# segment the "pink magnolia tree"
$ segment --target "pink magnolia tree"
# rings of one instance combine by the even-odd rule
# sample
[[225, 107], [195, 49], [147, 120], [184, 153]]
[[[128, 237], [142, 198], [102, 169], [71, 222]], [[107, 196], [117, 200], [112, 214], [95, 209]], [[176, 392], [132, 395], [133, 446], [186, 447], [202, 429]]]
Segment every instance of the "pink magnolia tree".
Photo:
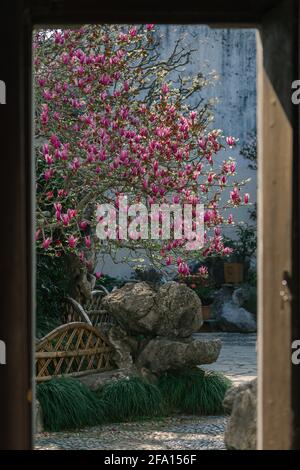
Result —
[[[201, 89], [209, 82], [201, 73], [187, 81], [180, 76], [177, 84], [173, 82], [174, 74], [189, 62], [191, 51], [185, 51], [178, 40], [169, 58], [163, 60], [159, 57], [154, 25], [142, 26], [85, 26], [79, 29], [36, 32], [34, 41], [36, 160], [36, 217], [37, 221], [36, 240], [38, 253], [75, 258], [90, 271], [94, 269], [96, 253], [109, 253], [113, 256], [122, 246], [134, 251], [143, 249], [155, 265], [177, 265], [179, 274], [189, 274], [188, 262], [190, 257], [201, 259], [212, 254], [226, 255], [230, 251], [223, 243], [222, 228], [233, 223], [232, 208], [248, 203], [249, 195], [243, 193], [241, 187], [245, 183], [237, 181], [235, 161], [230, 157], [230, 149], [237, 143], [233, 137], [223, 135], [222, 131], [210, 129], [210, 108], [201, 101]], [[132, 203], [142, 202], [150, 208], [152, 204], [173, 203], [204, 203], [205, 245], [201, 250], [189, 252], [184, 249], [185, 240], [112, 240], [105, 243], [98, 240], [94, 232], [98, 221], [96, 215], [97, 204], [110, 203], [118, 207], [117, 198], [125, 193]], [[191, 106], [191, 97], [199, 98], [198, 104]]]

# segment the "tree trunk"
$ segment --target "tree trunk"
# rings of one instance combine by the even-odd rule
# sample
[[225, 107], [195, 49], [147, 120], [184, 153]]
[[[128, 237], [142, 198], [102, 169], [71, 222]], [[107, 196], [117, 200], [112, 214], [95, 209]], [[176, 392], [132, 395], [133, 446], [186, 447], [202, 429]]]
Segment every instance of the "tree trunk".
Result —
[[84, 265], [76, 255], [68, 254], [66, 257], [66, 262], [67, 268], [70, 274], [71, 280], [70, 284], [71, 286], [70, 291], [70, 295], [81, 304], [83, 304], [91, 298], [91, 293], [94, 288], [96, 277], [91, 273], [93, 266], [90, 266], [90, 270]]

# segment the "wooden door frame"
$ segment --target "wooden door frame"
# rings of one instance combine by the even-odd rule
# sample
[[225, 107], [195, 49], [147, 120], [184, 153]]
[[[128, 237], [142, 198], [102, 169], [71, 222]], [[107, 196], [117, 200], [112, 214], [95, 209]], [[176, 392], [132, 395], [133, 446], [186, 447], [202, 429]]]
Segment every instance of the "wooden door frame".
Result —
[[[296, 303], [298, 298], [295, 263], [293, 263], [293, 235], [295, 237], [293, 191], [295, 198], [297, 186], [293, 186], [293, 167], [299, 156], [297, 133], [298, 124], [297, 109], [291, 102], [291, 85], [298, 71], [296, 50], [298, 27], [296, 5], [286, 0], [264, 15], [258, 32], [258, 162], [258, 197], [259, 286], [258, 385], [258, 449], [289, 449], [296, 445], [297, 437], [295, 431], [297, 416], [294, 416], [293, 385], [298, 369], [291, 365], [291, 347], [297, 313]], [[283, 74], [282, 72], [282, 60], [285, 56]]]
[[[32, 424], [33, 366], [34, 256], [33, 249], [34, 205], [32, 148], [31, 33], [33, 25], [59, 25], [68, 23], [139, 22], [150, 21], [156, 23], [197, 23], [223, 26], [260, 27], [263, 47], [259, 56], [264, 67], [259, 74], [260, 167], [259, 174], [260, 187], [259, 212], [259, 268], [261, 274], [259, 284], [259, 364], [258, 449], [280, 449], [299, 448], [299, 373], [297, 367], [290, 365], [290, 343], [292, 338], [300, 338], [299, 319], [299, 276], [297, 268], [300, 262], [299, 245], [299, 157], [298, 108], [291, 106], [289, 82], [300, 77], [297, 49], [299, 44], [298, 31], [299, 6], [296, 0], [261, 0], [245, 2], [234, 0], [215, 0], [211, 7], [207, 1], [199, 1], [179, 8], [153, 0], [146, 5], [130, 0], [117, 9], [95, 0], [16, 0], [4, 0], [1, 5], [0, 45], [2, 53], [0, 77], [6, 84], [7, 103], [0, 106], [0, 132], [2, 137], [2, 172], [4, 176], [1, 187], [2, 215], [5, 225], [0, 234], [1, 292], [0, 339], [5, 341], [7, 348], [7, 365], [0, 367], [0, 449], [28, 449], [32, 447]], [[283, 302], [279, 299], [283, 267], [294, 281], [291, 287], [292, 301]], [[296, 18], [288, 28], [280, 28], [281, 39], [275, 36], [279, 47], [275, 58], [270, 37], [284, 20], [280, 16], [283, 7], [290, 18]], [[274, 204], [271, 193], [275, 185], [281, 191], [288, 206]], [[289, 62], [288, 72], [283, 73], [278, 63], [278, 56], [282, 63]], [[285, 230], [279, 230], [278, 225], [283, 219]], [[277, 274], [274, 256], [281, 267]], [[285, 163], [280, 162], [284, 155]], [[278, 222], [273, 226], [272, 219]]]

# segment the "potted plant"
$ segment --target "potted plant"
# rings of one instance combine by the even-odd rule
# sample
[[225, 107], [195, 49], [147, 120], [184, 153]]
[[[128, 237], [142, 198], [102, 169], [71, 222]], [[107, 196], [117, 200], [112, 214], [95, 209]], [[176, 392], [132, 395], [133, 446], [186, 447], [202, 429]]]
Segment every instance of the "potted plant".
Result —
[[237, 240], [225, 239], [226, 246], [229, 246], [233, 251], [229, 257], [227, 262], [224, 263], [224, 277], [225, 283], [234, 284], [242, 283], [249, 269], [251, 259], [256, 250], [257, 242], [256, 232], [255, 227], [245, 224], [241, 224], [236, 227]]
[[195, 291], [201, 300], [202, 304], [202, 316], [204, 321], [210, 319], [211, 317], [211, 306], [213, 302], [213, 297], [215, 290], [211, 285], [200, 285], [195, 288]]
[[212, 280], [207, 278], [205, 280], [200, 274], [192, 274], [181, 278], [180, 282], [182, 282], [189, 286], [192, 290], [193, 289], [200, 299], [202, 304], [202, 316], [203, 320], [209, 320], [211, 317], [211, 306], [213, 302], [213, 296], [215, 291], [214, 284]]

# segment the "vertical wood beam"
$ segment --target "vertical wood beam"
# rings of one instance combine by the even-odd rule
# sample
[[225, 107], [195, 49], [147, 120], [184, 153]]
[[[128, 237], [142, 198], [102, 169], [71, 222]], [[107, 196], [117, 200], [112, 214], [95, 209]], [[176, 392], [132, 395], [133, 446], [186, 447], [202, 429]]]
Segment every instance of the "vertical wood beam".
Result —
[[1, 289], [0, 339], [6, 343], [6, 365], [0, 365], [0, 449], [29, 449], [32, 443], [31, 430], [31, 405], [32, 347], [31, 343], [32, 293], [32, 223], [31, 190], [32, 186], [31, 157], [31, 100], [30, 87], [31, 57], [30, 32], [26, 25], [26, 19], [23, 13], [23, 0], [14, 1], [5, 0], [1, 2], [0, 31], [1, 65], [0, 74], [6, 85], [6, 104], [0, 105], [1, 163], [1, 180], [0, 189], [1, 211], [0, 252]]
[[293, 430], [291, 346], [292, 330], [292, 302], [282, 297], [284, 272], [292, 276], [293, 203], [292, 194], [293, 183], [294, 139], [296, 124], [293, 105], [291, 101], [291, 84], [295, 76], [295, 67], [294, 58], [296, 22], [295, 11], [296, 2], [292, 0], [285, 0], [264, 17], [260, 34], [261, 43], [258, 48], [259, 71], [258, 84], [259, 172], [258, 230], [259, 250], [259, 337], [258, 430], [258, 449], [290, 449], [293, 445]]

